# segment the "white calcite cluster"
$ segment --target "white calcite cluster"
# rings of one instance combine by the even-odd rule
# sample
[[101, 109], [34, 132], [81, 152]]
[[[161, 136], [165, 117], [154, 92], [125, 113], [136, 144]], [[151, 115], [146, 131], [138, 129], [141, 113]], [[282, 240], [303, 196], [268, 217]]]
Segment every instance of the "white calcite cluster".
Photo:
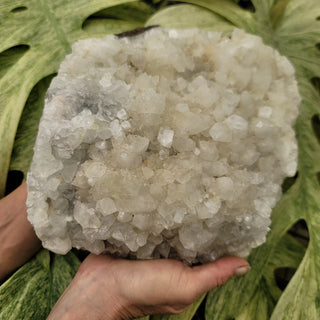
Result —
[[263, 44], [260, 38], [235, 30], [231, 37], [222, 37], [220, 33], [196, 30], [169, 30], [154, 28], [139, 35], [128, 37], [108, 36], [103, 39], [89, 39], [76, 42], [71, 55], [67, 56], [49, 89], [34, 151], [34, 157], [28, 177], [28, 216], [44, 246], [54, 252], [64, 254], [73, 247], [86, 249], [97, 254], [107, 252], [124, 257], [143, 259], [165, 257], [180, 259], [190, 264], [211, 261], [222, 255], [246, 256], [251, 249], [263, 243], [269, 228], [271, 211], [281, 196], [281, 185], [285, 176], [294, 176], [297, 166], [297, 145], [292, 127], [297, 117], [300, 100], [292, 66], [287, 59], [271, 48]]

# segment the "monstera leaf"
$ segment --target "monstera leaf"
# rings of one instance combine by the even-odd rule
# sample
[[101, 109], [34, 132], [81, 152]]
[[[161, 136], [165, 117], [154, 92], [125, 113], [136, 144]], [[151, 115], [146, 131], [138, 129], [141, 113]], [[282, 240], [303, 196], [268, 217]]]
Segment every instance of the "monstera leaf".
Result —
[[80, 263], [76, 256], [70, 252], [66, 256], [52, 255], [50, 258], [50, 254], [47, 250], [43, 250], [38, 253], [34, 259], [26, 264], [21, 268], [8, 280], [0, 287], [0, 318], [8, 320], [27, 319], [46, 319], [52, 308], [76, 273]]
[[[184, 314], [172, 316], [151, 316], [147, 319], [177, 320], [206, 319], [232, 320], [271, 319], [320, 319], [320, 232], [320, 161], [320, 95], [320, 52], [320, 4], [319, 0], [208, 0], [165, 1], [95, 0], [90, 1], [60, 0], [55, 1], [45, 0], [2, 0], [0, 6], [0, 175], [0, 195], [4, 192], [6, 176], [9, 169], [27, 172], [32, 156], [32, 149], [43, 104], [44, 95], [52, 76], [57, 72], [59, 64], [70, 49], [71, 44], [79, 38], [102, 36], [108, 33], [117, 33], [145, 25], [161, 25], [166, 27], [183, 28], [198, 27], [203, 29], [220, 31], [227, 34], [237, 27], [262, 37], [265, 43], [277, 49], [294, 64], [302, 100], [299, 117], [296, 124], [296, 133], [299, 145], [299, 165], [297, 178], [273, 211], [271, 230], [264, 245], [254, 250], [249, 257], [252, 269], [246, 276], [232, 280], [194, 303]], [[46, 281], [37, 256], [3, 285], [0, 291], [2, 306], [1, 312], [11, 312], [14, 304], [24, 305], [27, 300], [20, 300], [23, 294], [26, 299], [35, 292], [18, 287], [20, 279], [29, 279], [31, 283], [38, 276], [39, 281]], [[299, 220], [305, 220], [311, 238], [307, 249], [286, 232]], [[297, 271], [283, 291], [276, 285], [275, 274], [279, 268], [287, 268]], [[52, 305], [52, 299], [43, 293], [41, 303], [48, 311]], [[7, 319], [18, 319], [22, 316], [15, 314]], [[63, 281], [64, 285], [72, 279], [66, 276]], [[49, 270], [58, 276], [57, 267]], [[31, 319], [43, 319], [35, 315]], [[205, 303], [205, 312], [200, 310]]]

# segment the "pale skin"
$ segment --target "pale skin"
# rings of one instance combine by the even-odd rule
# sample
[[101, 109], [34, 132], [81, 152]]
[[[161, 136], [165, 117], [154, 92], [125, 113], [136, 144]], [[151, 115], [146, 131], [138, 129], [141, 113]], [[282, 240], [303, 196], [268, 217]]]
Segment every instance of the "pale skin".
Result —
[[[188, 308], [190, 304], [206, 292], [221, 285], [231, 277], [245, 274], [250, 268], [246, 260], [236, 257], [224, 257], [214, 262], [194, 267], [189, 267], [178, 261], [172, 260], [148, 260], [134, 261], [113, 258], [107, 255], [98, 255], [90, 254], [82, 263], [76, 275], [56, 304], [47, 319], [74, 320], [113, 320], [132, 319], [150, 314], [180, 313]], [[3, 279], [29, 259], [35, 253], [41, 248], [41, 244], [27, 219], [25, 202], [27, 195], [27, 189], [25, 183], [12, 193], [0, 201], [0, 279]]]

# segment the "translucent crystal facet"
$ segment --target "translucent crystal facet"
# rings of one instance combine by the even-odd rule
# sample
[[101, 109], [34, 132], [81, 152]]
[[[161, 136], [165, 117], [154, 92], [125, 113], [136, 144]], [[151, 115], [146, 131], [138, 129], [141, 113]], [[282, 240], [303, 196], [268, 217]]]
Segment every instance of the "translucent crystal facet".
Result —
[[45, 248], [64, 254], [73, 247], [85, 249], [95, 253], [108, 252], [119, 256], [143, 259], [165, 257], [180, 259], [190, 264], [211, 261], [223, 255], [247, 255], [252, 248], [262, 243], [269, 229], [271, 211], [281, 196], [281, 183], [285, 177], [294, 175], [297, 167], [297, 145], [292, 127], [297, 117], [300, 100], [293, 68], [288, 60], [271, 48], [264, 45], [260, 38], [236, 29], [230, 38], [217, 33], [197, 30], [169, 30], [155, 28], [134, 37], [107, 36], [103, 39], [89, 39], [75, 42], [72, 53], [61, 64], [58, 75], [52, 82], [46, 97], [45, 106], [34, 151], [34, 156], [28, 177], [28, 216]]

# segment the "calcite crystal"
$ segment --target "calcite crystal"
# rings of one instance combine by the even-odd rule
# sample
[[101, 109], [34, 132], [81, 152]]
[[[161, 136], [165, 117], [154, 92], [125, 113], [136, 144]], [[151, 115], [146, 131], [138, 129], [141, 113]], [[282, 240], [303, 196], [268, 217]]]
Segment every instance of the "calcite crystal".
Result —
[[103, 39], [89, 39], [76, 42], [61, 66], [48, 91], [34, 151], [34, 157], [28, 177], [28, 216], [44, 246], [57, 253], [64, 254], [73, 247], [86, 249], [97, 254], [105, 252], [124, 257], [143, 259], [165, 257], [180, 259], [190, 264], [211, 261], [223, 255], [246, 256], [250, 250], [264, 242], [269, 228], [271, 211], [281, 196], [281, 185], [284, 178], [295, 174], [297, 165], [297, 145], [292, 127], [297, 117], [300, 99], [292, 65], [275, 50], [263, 44], [260, 38], [236, 29], [230, 37], [223, 37], [220, 33], [196, 30], [170, 30], [155, 28], [138, 35], [130, 37], [107, 36]]

